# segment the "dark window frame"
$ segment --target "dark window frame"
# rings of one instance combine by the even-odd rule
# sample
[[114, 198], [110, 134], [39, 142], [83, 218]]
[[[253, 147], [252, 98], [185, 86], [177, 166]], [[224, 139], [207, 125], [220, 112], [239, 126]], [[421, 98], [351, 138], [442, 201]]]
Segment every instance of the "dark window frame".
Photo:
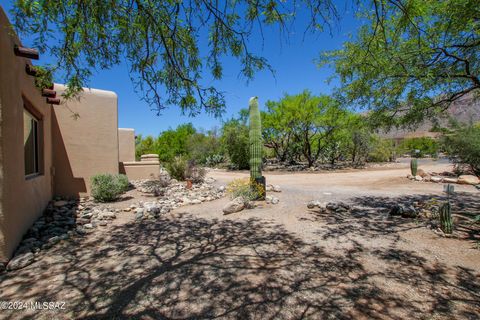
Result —
[[[41, 115], [29, 102], [24, 99], [23, 117], [27, 114], [30, 119], [32, 127], [34, 143], [33, 147], [34, 163], [34, 168], [33, 172], [27, 172], [26, 161], [25, 145], [23, 146], [24, 154], [24, 171], [25, 179], [28, 180], [40, 176], [42, 176], [44, 172], [43, 167], [43, 123]], [[24, 124], [24, 121], [21, 122]]]

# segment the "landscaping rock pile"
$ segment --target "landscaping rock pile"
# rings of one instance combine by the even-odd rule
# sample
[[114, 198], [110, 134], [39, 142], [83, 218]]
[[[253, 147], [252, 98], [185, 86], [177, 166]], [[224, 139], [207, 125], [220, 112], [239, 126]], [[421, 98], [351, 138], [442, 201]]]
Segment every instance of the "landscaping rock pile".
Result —
[[407, 176], [408, 179], [418, 181], [440, 183], [460, 184], [471, 185], [480, 185], [480, 179], [473, 175], [463, 175], [457, 176], [449, 172], [444, 172], [439, 174], [437, 173], [427, 173], [420, 169], [418, 169], [416, 177], [409, 174]]
[[323, 213], [343, 213], [347, 212], [351, 210], [351, 206], [349, 204], [342, 202], [323, 202], [316, 200], [314, 200], [307, 203], [307, 208], [312, 209], [318, 208]]
[[82, 235], [99, 226], [106, 226], [114, 219], [120, 210], [110, 208], [102, 204], [98, 204], [82, 197], [79, 201], [73, 200], [69, 201], [63, 200], [58, 200], [50, 202], [43, 214], [33, 225], [24, 236], [13, 257], [6, 266], [6, 270], [14, 270], [22, 268], [32, 263], [41, 250], [49, 248], [54, 245], [75, 235]]
[[[354, 206], [352, 206], [344, 202], [323, 202], [316, 200], [314, 200], [307, 203], [307, 209], [319, 209], [321, 213], [325, 213], [330, 214], [335, 213], [340, 214], [349, 213], [372, 212], [372, 210], [370, 209]], [[401, 216], [405, 218], [414, 218], [418, 216], [418, 212], [414, 206], [415, 205], [411, 205], [398, 204], [390, 207], [387, 211], [391, 216]], [[383, 209], [378, 209], [378, 211], [383, 211], [384, 207]]]
[[[192, 189], [187, 189], [185, 183], [173, 183], [166, 185], [163, 183], [150, 180], [132, 181], [132, 183], [140, 192], [149, 194], [158, 197], [154, 200], [145, 202], [141, 201], [124, 209], [124, 211], [135, 213], [135, 220], [152, 219], [157, 219], [159, 215], [167, 213], [174, 209], [182, 206], [198, 204], [215, 200], [223, 197], [225, 193], [225, 186], [216, 187], [209, 183], [193, 184]], [[208, 180], [212, 182], [215, 180]]]

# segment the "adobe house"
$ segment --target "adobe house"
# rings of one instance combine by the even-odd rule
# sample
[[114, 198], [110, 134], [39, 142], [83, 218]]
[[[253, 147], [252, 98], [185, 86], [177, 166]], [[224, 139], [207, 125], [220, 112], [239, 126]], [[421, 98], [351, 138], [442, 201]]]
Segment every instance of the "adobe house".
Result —
[[35, 87], [31, 69], [32, 59], [38, 59], [38, 54], [35, 50], [25, 49], [12, 29], [7, 17], [0, 6], [0, 262], [5, 262], [10, 258], [25, 232], [42, 213], [50, 200], [54, 197], [78, 198], [89, 194], [91, 176], [101, 173], [126, 173], [130, 179], [141, 179], [160, 174], [160, 164], [155, 159], [141, 163], [135, 162], [135, 135], [133, 129], [118, 129], [117, 95], [113, 92], [86, 88], [79, 98], [63, 102], [61, 95], [65, 87], [56, 83], [53, 88], [39, 89]]

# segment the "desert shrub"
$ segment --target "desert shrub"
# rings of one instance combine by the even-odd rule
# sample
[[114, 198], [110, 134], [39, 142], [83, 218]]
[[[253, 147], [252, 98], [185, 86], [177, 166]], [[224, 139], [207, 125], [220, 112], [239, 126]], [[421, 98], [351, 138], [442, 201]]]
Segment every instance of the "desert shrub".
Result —
[[214, 154], [212, 155], [207, 157], [205, 163], [208, 167], [214, 167], [224, 162], [225, 161], [225, 157], [221, 154]]
[[117, 200], [118, 196], [128, 190], [129, 184], [127, 176], [122, 174], [99, 174], [92, 177], [91, 182], [91, 193], [93, 197], [96, 201], [103, 202], [107, 202]]
[[186, 177], [187, 168], [188, 164], [184, 157], [177, 156], [171, 161], [166, 164], [166, 169], [168, 173], [169, 173], [171, 177], [180, 181], [184, 181]]
[[[221, 145], [219, 141], [220, 139], [218, 135], [216, 130], [212, 130], [205, 133], [203, 132], [198, 132], [190, 136], [187, 142], [187, 146], [189, 158], [194, 160], [198, 164], [205, 164], [214, 157], [216, 160], [218, 156], [223, 157], [220, 155], [221, 151]], [[224, 159], [222, 158], [220, 161]]]
[[222, 130], [222, 134], [221, 141], [230, 160], [232, 168], [241, 169], [249, 169], [249, 133], [248, 128], [245, 124], [240, 121], [236, 120], [230, 120], [224, 124]]
[[262, 194], [262, 186], [254, 181], [252, 184], [249, 178], [244, 178], [240, 179], [236, 179], [231, 182], [227, 185], [226, 191], [228, 196], [232, 199], [239, 197], [241, 197], [245, 203], [258, 199]]
[[420, 137], [416, 138], [408, 138], [403, 140], [397, 148], [398, 153], [403, 154], [408, 152], [411, 156], [422, 157], [428, 154], [434, 157], [438, 154], [439, 145], [438, 141], [432, 138], [428, 137]]
[[372, 136], [370, 142], [369, 151], [367, 157], [367, 162], [385, 162], [390, 161], [393, 157], [394, 150], [392, 141], [387, 139], [382, 139], [377, 136]]
[[455, 133], [445, 136], [442, 141], [443, 147], [455, 164], [459, 167], [466, 164], [472, 172], [478, 176], [480, 176], [480, 126], [469, 126], [464, 128], [458, 129]]
[[196, 163], [194, 160], [190, 160], [188, 163], [185, 174], [185, 178], [191, 179], [193, 183], [201, 183], [205, 180], [206, 172], [205, 168], [196, 165]]

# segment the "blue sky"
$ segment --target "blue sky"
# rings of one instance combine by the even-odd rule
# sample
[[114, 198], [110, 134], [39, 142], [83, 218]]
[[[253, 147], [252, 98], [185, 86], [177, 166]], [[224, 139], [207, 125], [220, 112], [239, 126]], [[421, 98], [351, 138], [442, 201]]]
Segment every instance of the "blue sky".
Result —
[[[119, 127], [134, 128], [137, 134], [148, 135], [157, 135], [162, 131], [190, 121], [197, 128], [209, 129], [213, 127], [219, 127], [222, 121], [236, 115], [240, 109], [247, 107], [249, 97], [258, 95], [261, 108], [267, 100], [278, 100], [285, 93], [295, 94], [307, 89], [315, 94], [330, 93], [338, 83], [334, 81], [328, 84], [327, 80], [334, 72], [328, 67], [319, 68], [313, 63], [321, 51], [341, 48], [343, 42], [349, 39], [349, 35], [355, 34], [360, 22], [355, 19], [350, 6], [345, 6], [344, 2], [340, 0], [337, 3], [341, 20], [330, 32], [326, 31], [322, 33], [308, 34], [304, 37], [301, 17], [292, 30], [287, 41], [280, 39], [276, 28], [268, 28], [264, 30], [264, 40], [263, 45], [259, 36], [252, 38], [251, 45], [255, 53], [266, 57], [275, 71], [275, 77], [268, 71], [258, 73], [253, 80], [247, 83], [245, 79], [238, 77], [237, 63], [231, 59], [225, 59], [223, 79], [213, 83], [217, 88], [224, 92], [227, 104], [225, 113], [220, 120], [209, 115], [201, 114], [194, 117], [182, 116], [179, 108], [173, 106], [166, 110], [158, 117], [135, 91], [129, 77], [127, 65], [122, 64], [112, 69], [99, 72], [92, 77], [89, 83], [89, 87], [114, 91], [118, 94], [119, 120]], [[8, 14], [13, 1], [0, 0], [0, 4]], [[28, 46], [28, 39], [22, 39], [24, 44]], [[49, 60], [44, 55], [40, 60]]]

